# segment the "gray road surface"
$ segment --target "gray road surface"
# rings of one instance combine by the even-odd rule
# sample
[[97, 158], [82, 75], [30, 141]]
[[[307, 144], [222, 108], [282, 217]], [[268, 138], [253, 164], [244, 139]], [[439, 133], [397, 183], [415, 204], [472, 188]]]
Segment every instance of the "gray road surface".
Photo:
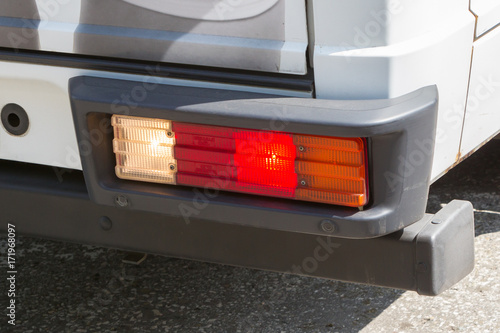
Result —
[[[498, 266], [500, 257], [500, 139], [490, 143], [432, 186], [428, 212], [436, 212], [442, 205], [456, 198], [470, 200], [476, 209], [476, 268], [467, 278], [441, 296], [432, 298], [420, 296], [416, 293], [309, 278], [160, 257], [151, 256], [140, 266], [122, 264], [123, 253], [115, 250], [21, 237], [18, 237], [17, 325], [14, 329], [8, 325], [4, 309], [0, 318], [0, 332], [264, 332], [500, 332], [500, 273]], [[3, 234], [0, 241], [2, 277], [6, 275], [5, 262], [6, 238]], [[6, 305], [6, 278], [1, 279], [0, 288], [3, 310]]]

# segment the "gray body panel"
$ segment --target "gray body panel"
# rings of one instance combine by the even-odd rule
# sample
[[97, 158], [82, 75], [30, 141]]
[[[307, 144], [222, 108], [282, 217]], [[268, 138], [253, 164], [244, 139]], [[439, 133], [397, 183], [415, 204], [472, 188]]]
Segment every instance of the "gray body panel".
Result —
[[13, 0], [2, 0], [0, 3], [0, 16], [5, 16], [4, 18], [0, 17], [0, 46], [7, 47], [19, 48], [37, 50], [40, 48], [40, 43], [37, 30], [39, 17], [38, 9], [35, 0], [27, 0], [23, 1]]
[[[264, 71], [276, 71], [280, 62], [280, 51], [284, 42], [284, 2], [280, 2], [266, 13], [252, 18], [235, 21], [203, 21], [164, 14], [138, 7], [120, 0], [88, 0], [83, 2], [80, 23], [75, 39], [75, 53], [116, 57], [125, 57], [153, 61], [172, 62], [186, 64], [207, 64], [218, 67], [231, 67]], [[212, 39], [213, 45], [200, 42], [204, 39]]]
[[[69, 4], [61, 4], [54, 9], [46, 7], [38, 0], [18, 2], [6, 0], [0, 6], [0, 47], [70, 53], [137, 60], [271, 72], [306, 74], [307, 28], [305, 18], [305, 4], [295, 1], [291, 2], [270, 0], [244, 0], [242, 4], [263, 2], [262, 11], [244, 15], [243, 8], [232, 8], [219, 12], [215, 10], [225, 1], [213, 1], [213, 8], [203, 0], [189, 0], [194, 10], [179, 14], [177, 7], [171, 8], [177, 0], [161, 2], [151, 0], [159, 9], [154, 11], [149, 6], [130, 4], [136, 0], [78, 0]], [[243, 13], [235, 18], [233, 12]], [[206, 14], [202, 10], [213, 11]], [[28, 35], [28, 30], [35, 30]], [[286, 28], [293, 25], [292, 29]]]

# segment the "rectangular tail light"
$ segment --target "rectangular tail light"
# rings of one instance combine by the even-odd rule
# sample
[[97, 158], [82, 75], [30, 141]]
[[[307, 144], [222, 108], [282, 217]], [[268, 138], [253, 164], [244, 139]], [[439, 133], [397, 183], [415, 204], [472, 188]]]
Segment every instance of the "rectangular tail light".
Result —
[[234, 128], [186, 123], [160, 119], [113, 115], [112, 120], [114, 131], [113, 149], [116, 156], [116, 174], [120, 179], [209, 188], [213, 189], [355, 207], [363, 207], [368, 201], [366, 146], [364, 138], [343, 138], [305, 135], [282, 132]]

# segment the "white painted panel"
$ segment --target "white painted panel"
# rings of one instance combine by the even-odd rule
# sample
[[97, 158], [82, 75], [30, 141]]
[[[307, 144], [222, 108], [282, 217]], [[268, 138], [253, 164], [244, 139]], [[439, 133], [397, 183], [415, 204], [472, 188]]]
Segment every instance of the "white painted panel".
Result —
[[500, 24], [500, 0], [471, 0], [471, 10], [477, 17], [477, 21], [476, 36], [478, 37], [494, 27]]
[[342, 50], [357, 48], [362, 48], [388, 45], [404, 41], [426, 33], [432, 31], [450, 17], [466, 12], [469, 8], [469, 0], [362, 0], [307, 0], [314, 19], [314, 41], [316, 46], [335, 46]]
[[285, 42], [281, 50], [281, 56], [279, 70], [282, 73], [296, 73], [303, 74], [307, 73], [307, 69], [306, 52], [308, 45], [307, 16], [306, 18], [306, 2], [301, 0], [293, 2], [288, 0], [285, 4]]
[[469, 94], [461, 147], [461, 155], [464, 156], [477, 148], [500, 131], [500, 28], [497, 28], [475, 42]]
[[38, 9], [38, 13], [40, 17], [40, 23], [38, 27], [38, 32], [40, 43], [40, 48], [47, 51], [72, 53], [74, 46], [74, 34], [77, 28], [80, 16], [81, 0], [36, 0], [36, 4]]
[[23, 107], [27, 113], [30, 121], [30, 127], [26, 135], [21, 137], [9, 135], [0, 125], [0, 159], [4, 159], [78, 169], [81, 169], [81, 165], [77, 145], [67, 91], [62, 84], [59, 71], [49, 71], [51, 68], [35, 68], [29, 65], [21, 66], [12, 64], [0, 63], [0, 89], [2, 93], [0, 97], [0, 108], [10, 103], [15, 103]]
[[[68, 91], [68, 80], [74, 76], [84, 75], [138, 81], [140, 85], [142, 82], [162, 84], [243, 91], [247, 91], [305, 98], [312, 98], [310, 94], [302, 92], [234, 85], [222, 84], [155, 77], [93, 71], [8, 62], [0, 62], [0, 109], [10, 103], [16, 103], [23, 107], [28, 114], [30, 121], [30, 128], [25, 136], [18, 137], [8, 134], [0, 123], [0, 159], [4, 159], [74, 169], [81, 169], [81, 165], [73, 122]], [[125, 97], [131, 94], [124, 92]]]
[[[428, 0], [416, 1], [409, 0], [393, 1], [368, 1], [356, 0], [352, 2], [325, 0], [311, 0], [314, 13], [315, 37], [314, 62], [316, 94], [318, 98], [333, 99], [373, 99], [397, 97], [427, 85], [437, 85], [439, 92], [438, 132], [432, 174], [432, 179], [436, 179], [456, 161], [459, 151], [461, 132], [464, 114], [474, 35], [475, 18], [469, 10], [467, 0], [441, 1]], [[358, 10], [365, 14], [361, 17], [352, 16], [358, 21], [348, 23], [347, 17], [340, 20], [348, 26], [347, 32], [336, 25], [336, 21], [328, 19], [326, 11], [346, 7], [347, 13], [355, 13], [354, 5]], [[373, 15], [378, 12], [388, 13], [388, 20], [378, 21]], [[334, 39], [328, 32], [336, 29], [340, 31]], [[339, 12], [336, 17], [341, 17], [343, 13]]]

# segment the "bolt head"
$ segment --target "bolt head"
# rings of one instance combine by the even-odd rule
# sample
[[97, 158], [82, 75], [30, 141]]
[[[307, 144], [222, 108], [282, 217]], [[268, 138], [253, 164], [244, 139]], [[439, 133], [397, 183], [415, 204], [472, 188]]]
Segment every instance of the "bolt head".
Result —
[[324, 232], [331, 233], [335, 232], [336, 228], [332, 221], [328, 220], [322, 220], [320, 224], [321, 228]]
[[101, 216], [99, 220], [99, 224], [102, 229], [106, 231], [108, 231], [112, 229], [112, 222], [110, 218], [106, 216]]
[[128, 197], [122, 196], [124, 195], [120, 195], [116, 197], [115, 198], [115, 203], [120, 207], [125, 207], [129, 206], [129, 202], [127, 198]]

